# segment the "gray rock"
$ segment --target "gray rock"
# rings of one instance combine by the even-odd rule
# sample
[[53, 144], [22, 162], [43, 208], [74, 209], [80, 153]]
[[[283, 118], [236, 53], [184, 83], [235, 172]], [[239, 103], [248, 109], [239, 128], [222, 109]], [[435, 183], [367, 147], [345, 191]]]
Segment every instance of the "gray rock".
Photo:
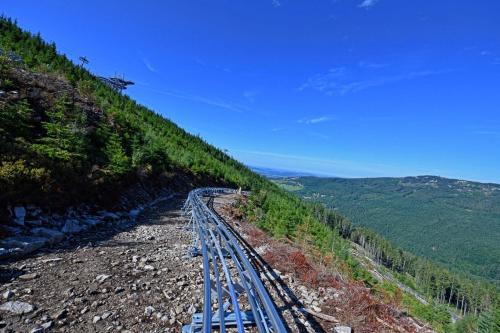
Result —
[[13, 291], [9, 289], [10, 290], [8, 290], [3, 293], [3, 298], [7, 300], [11, 298], [15, 295], [14, 291]]
[[26, 224], [39, 226], [42, 225], [42, 220], [38, 219], [34, 220], [26, 220], [25, 222]]
[[14, 209], [15, 223], [20, 225], [24, 225], [24, 222], [26, 214], [26, 209], [23, 207], [15, 207]]
[[22, 229], [19, 227], [7, 226], [9, 225], [4, 225], [3, 228], [10, 234], [17, 235], [22, 233]]
[[43, 237], [25, 236], [15, 236], [4, 239], [0, 242], [0, 247], [5, 249], [13, 254], [25, 254], [30, 253], [44, 246], [48, 239]]
[[93, 321], [92, 321], [94, 324], [101, 320], [101, 317], [99, 316], [94, 316], [93, 319]]
[[31, 233], [35, 236], [39, 236], [48, 238], [49, 242], [52, 243], [57, 243], [63, 240], [65, 236], [63, 233], [56, 230], [42, 227], [37, 227], [39, 228], [35, 228], [31, 229]]
[[83, 223], [90, 226], [95, 226], [100, 224], [104, 222], [103, 221], [99, 219], [95, 218], [86, 218], [82, 220]]
[[96, 281], [101, 284], [102, 283], [109, 278], [110, 278], [110, 275], [102, 274], [101, 274], [96, 277]]
[[155, 308], [151, 306], [147, 306], [145, 309], [144, 314], [145, 316], [149, 317], [155, 312]]
[[[54, 258], [50, 258], [42, 260], [43, 263], [51, 263], [56, 262], [63, 261], [63, 258], [56, 257]], [[71, 287], [70, 289], [72, 289]]]
[[352, 331], [352, 329], [350, 327], [346, 326], [337, 326], [334, 328], [334, 332], [337, 333], [351, 333]]
[[64, 309], [60, 311], [54, 315], [54, 318], [59, 320], [64, 318], [67, 317], [68, 311], [67, 309]]
[[38, 207], [32, 206], [28, 206], [29, 214], [33, 217], [37, 217], [42, 213], [42, 209]]
[[104, 320], [106, 319], [112, 315], [112, 312], [106, 312], [100, 317]]
[[0, 308], [1, 311], [7, 311], [16, 314], [25, 314], [34, 311], [34, 306], [28, 303], [19, 301], [10, 301], [1, 305]]
[[28, 280], [32, 280], [38, 277], [38, 274], [36, 273], [31, 273], [27, 274], [24, 274], [19, 276], [19, 279], [27, 281]]
[[53, 321], [49, 321], [47, 322], [46, 322], [41, 325], [44, 330], [48, 330], [53, 327]]
[[0, 248], [0, 259], [7, 258], [14, 255], [18, 252], [21, 250], [18, 248], [11, 249], [11, 248], [8, 249], [4, 248]]
[[101, 216], [103, 220], [108, 221], [115, 221], [119, 219], [119, 216], [116, 214], [112, 212], [104, 211], [105, 212], [101, 212], [100, 215]]
[[130, 218], [135, 218], [139, 215], [140, 211], [139, 209], [134, 209], [130, 210], [128, 214]]
[[86, 230], [86, 226], [82, 225], [78, 220], [74, 219], [68, 219], [65, 223], [61, 230], [63, 233], [68, 234], [72, 234], [80, 232]]
[[44, 328], [42, 327], [37, 327], [33, 328], [30, 332], [31, 333], [42, 333], [44, 332]]

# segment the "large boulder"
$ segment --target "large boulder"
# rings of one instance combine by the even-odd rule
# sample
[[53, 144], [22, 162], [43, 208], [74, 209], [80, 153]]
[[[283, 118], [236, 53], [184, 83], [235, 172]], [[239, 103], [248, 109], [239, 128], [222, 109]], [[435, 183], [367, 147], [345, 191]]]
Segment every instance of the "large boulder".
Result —
[[14, 209], [15, 223], [19, 225], [24, 225], [25, 218], [26, 214], [26, 210], [24, 207], [20, 206], [21, 207], [15, 207]]
[[47, 243], [48, 239], [45, 237], [23, 236], [15, 236], [4, 239], [0, 242], [0, 248], [4, 248], [0, 253], [0, 257], [4, 256], [3, 257], [11, 255], [21, 255], [25, 254], [30, 253], [42, 247]]
[[84, 222], [83, 223], [91, 227], [96, 226], [104, 222], [104, 221], [98, 218], [92, 217], [86, 217], [80, 221]]
[[0, 306], [0, 310], [9, 312], [20, 315], [28, 313], [34, 311], [34, 306], [28, 303], [19, 301], [10, 301], [5, 303]]
[[140, 214], [141, 210], [139, 209], [134, 209], [130, 210], [128, 214], [131, 219], [134, 219]]
[[79, 220], [73, 219], [68, 219], [65, 223], [61, 230], [63, 233], [68, 234], [72, 234], [80, 232], [86, 230], [88, 227], [82, 223], [81, 224]]
[[41, 227], [37, 227], [39, 228], [35, 228], [31, 229], [31, 234], [35, 236], [39, 236], [48, 238], [48, 241], [53, 244], [61, 241], [64, 239], [65, 235], [61, 232], [57, 230]]
[[337, 326], [334, 328], [334, 332], [337, 333], [351, 333], [352, 331], [351, 327], [345, 326]]

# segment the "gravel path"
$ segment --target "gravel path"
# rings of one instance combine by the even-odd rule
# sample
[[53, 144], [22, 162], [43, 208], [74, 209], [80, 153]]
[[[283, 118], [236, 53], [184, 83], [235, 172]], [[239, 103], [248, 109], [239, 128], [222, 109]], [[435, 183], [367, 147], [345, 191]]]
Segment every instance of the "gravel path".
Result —
[[[191, 314], [200, 309], [202, 296], [201, 258], [187, 259], [185, 256], [192, 236], [182, 228], [186, 222], [180, 211], [183, 198], [179, 197], [159, 204], [143, 213], [136, 223], [112, 224], [78, 235], [54, 249], [44, 249], [27, 258], [0, 264], [1, 301], [0, 312], [0, 331], [5, 332], [167, 332], [180, 332], [182, 324], [190, 323]], [[11, 311], [26, 312], [22, 314], [16, 314]]]

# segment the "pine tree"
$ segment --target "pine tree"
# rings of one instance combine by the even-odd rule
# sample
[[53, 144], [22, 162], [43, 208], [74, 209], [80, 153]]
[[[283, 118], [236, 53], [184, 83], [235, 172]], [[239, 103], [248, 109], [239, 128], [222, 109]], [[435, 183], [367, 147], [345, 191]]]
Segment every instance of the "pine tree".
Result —
[[126, 154], [123, 148], [120, 138], [117, 134], [113, 132], [107, 139], [106, 145], [104, 149], [104, 153], [107, 159], [107, 163], [105, 169], [109, 172], [114, 176], [120, 176], [125, 174], [131, 170], [130, 158]]
[[484, 312], [479, 316], [478, 323], [478, 333], [496, 333], [500, 332], [500, 308], [493, 308]]
[[58, 99], [52, 108], [46, 111], [46, 115], [49, 120], [42, 122], [42, 126], [45, 131], [45, 134], [34, 147], [37, 153], [48, 158], [61, 161], [75, 163], [85, 158], [86, 146], [86, 139], [84, 131], [85, 114], [75, 109], [67, 97], [64, 96]]
[[30, 131], [32, 127], [31, 121], [33, 112], [25, 98], [15, 104], [11, 104], [4, 108], [0, 109], [0, 136], [5, 137], [9, 137], [13, 139], [21, 137], [24, 138], [30, 136]]

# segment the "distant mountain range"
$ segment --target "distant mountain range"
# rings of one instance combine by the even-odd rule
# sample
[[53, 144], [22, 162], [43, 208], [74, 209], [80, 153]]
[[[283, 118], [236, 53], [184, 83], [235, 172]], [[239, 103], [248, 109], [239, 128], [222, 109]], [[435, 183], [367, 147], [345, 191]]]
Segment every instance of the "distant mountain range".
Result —
[[444, 264], [453, 269], [488, 278], [498, 283], [500, 279], [500, 185], [482, 183], [431, 176], [417, 177], [348, 179], [336, 178], [302, 177], [275, 178], [274, 182], [305, 199], [320, 202], [349, 218], [354, 224], [368, 227], [382, 234], [395, 244], [411, 252]]
[[263, 176], [270, 178], [278, 178], [295, 177], [316, 176], [315, 174], [311, 173], [296, 171], [287, 170], [281, 169], [269, 168], [263, 167], [249, 166], [250, 169], [255, 172]]

